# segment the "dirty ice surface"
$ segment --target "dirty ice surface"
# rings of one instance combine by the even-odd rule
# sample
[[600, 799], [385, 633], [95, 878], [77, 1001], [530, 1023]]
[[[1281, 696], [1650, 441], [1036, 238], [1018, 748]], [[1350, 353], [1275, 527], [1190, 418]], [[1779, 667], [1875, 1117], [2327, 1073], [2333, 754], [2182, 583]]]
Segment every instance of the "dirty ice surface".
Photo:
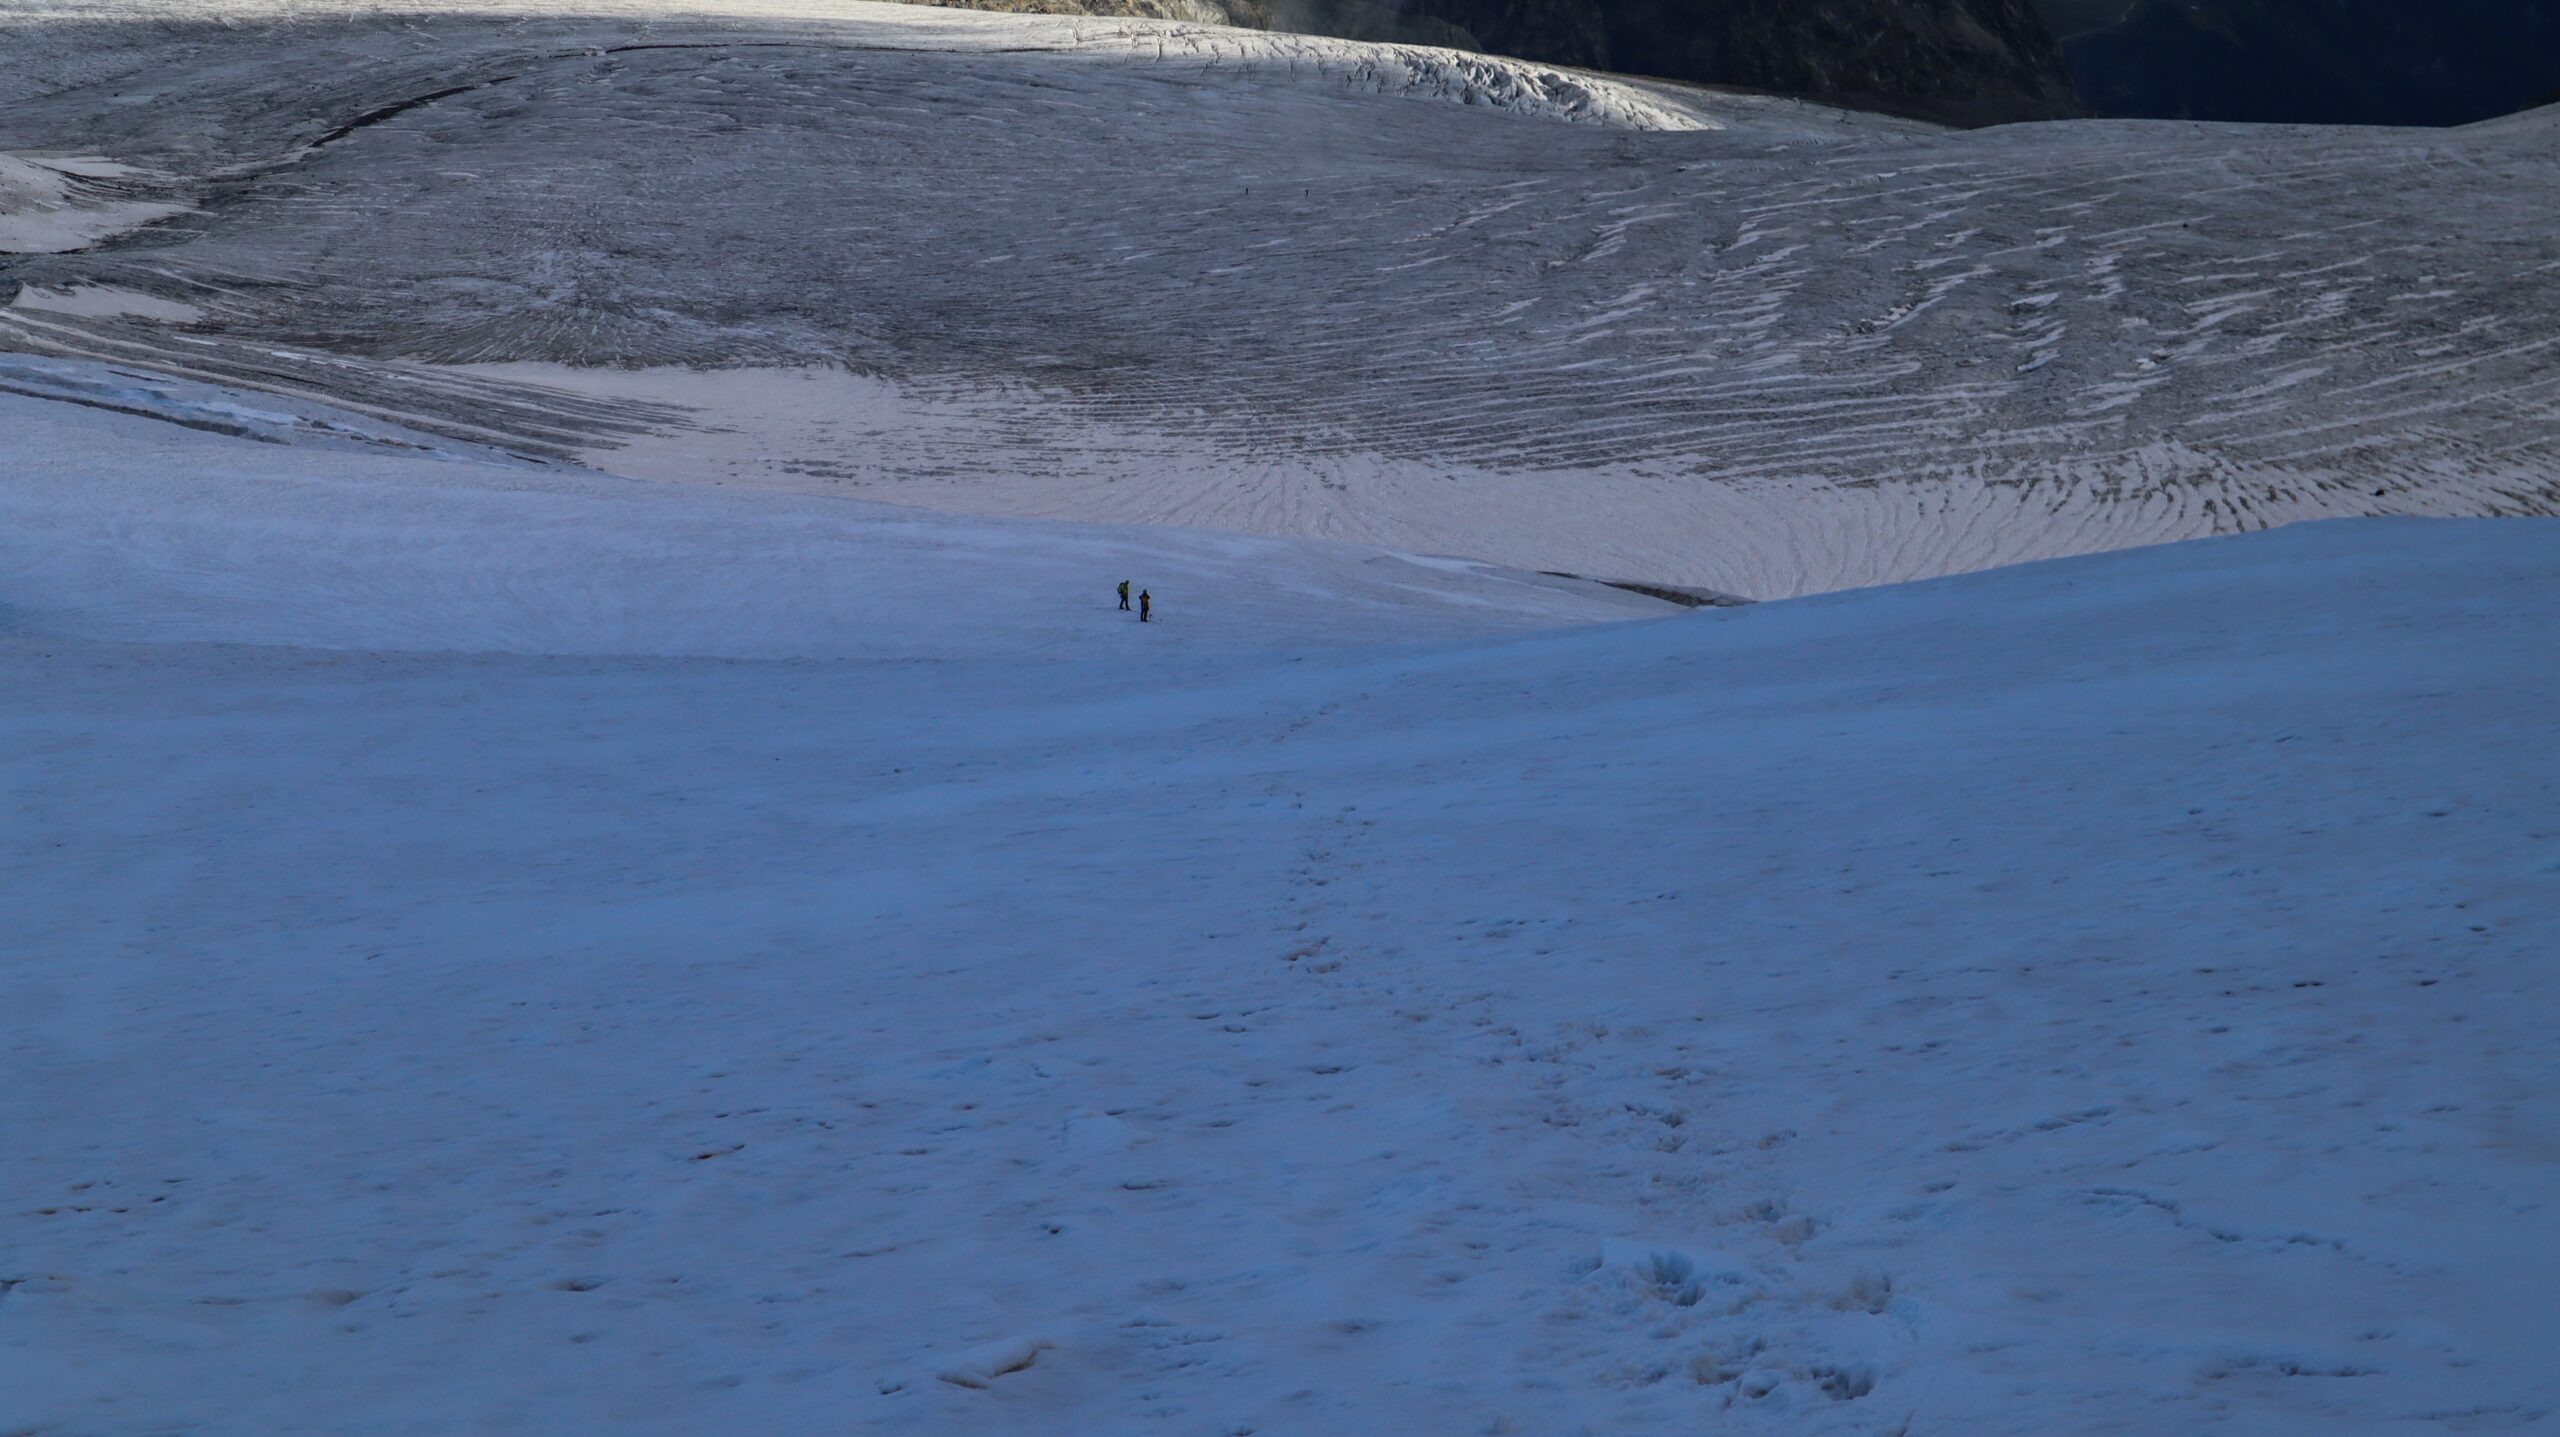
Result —
[[[0, 1218], [0, 1431], [145, 1433], [2399, 1433], [2537, 1428], [2559, 1407], [2553, 1012], [2560, 850], [2559, 528], [2544, 520], [2339, 522], [1815, 599], [1679, 615], [1611, 590], [1310, 542], [1012, 524], [421, 456], [397, 437], [250, 425], [279, 444], [164, 421], [214, 402], [164, 386], [127, 414], [102, 374], [77, 394], [0, 397]], [[1108, 596], [1121, 576], [1153, 587], [1163, 621], [1140, 628]]]

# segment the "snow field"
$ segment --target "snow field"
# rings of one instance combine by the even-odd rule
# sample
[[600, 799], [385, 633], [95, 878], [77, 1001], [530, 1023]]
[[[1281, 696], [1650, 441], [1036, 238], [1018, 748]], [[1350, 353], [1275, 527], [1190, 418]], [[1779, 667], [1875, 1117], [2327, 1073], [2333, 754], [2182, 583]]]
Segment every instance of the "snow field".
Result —
[[[2550, 112], [2442, 134], [2075, 124], [1967, 133], [1439, 52], [1154, 23], [841, 4], [418, 5], [0, 0], [0, 1047], [0, 1433], [1202, 1433], [2337, 1434], [2541, 1430], [2560, 1418], [2553, 954], [2560, 949], [2554, 521], [2364, 520], [1696, 615], [1544, 568], [1780, 597], [2351, 514], [2530, 515], [2560, 506]], [[1154, 590], [1161, 624], [1115, 612], [1119, 578]]]
[[[2554, 884], [2554, 530], [2547, 521], [2344, 523], [1653, 622], [1500, 634], [1592, 617], [1589, 591], [1309, 544], [1004, 525], [794, 500], [266, 444], [36, 399], [1, 399], [10, 434], [40, 439], [0, 473], [0, 788], [0, 1132], [0, 1428], [100, 1433], [427, 1432], [2387, 1432], [2531, 1429], [2552, 1413]], [[1111, 565], [1180, 571], [1161, 631], [1110, 609]]]
[[1317, 537], [1775, 598], [2329, 517], [2533, 515], [2560, 510], [2560, 257], [2560, 115], [2436, 132], [2072, 122], [1955, 133], [1812, 107], [1416, 50], [1174, 23], [973, 14], [913, 6], [603, 5], [568, 17], [515, 7], [5, 4], [1, 4], [0, 123], [16, 145], [104, 150], [195, 210], [75, 253], [11, 260], [0, 346], [321, 400], [412, 430], [646, 477], [781, 488], [983, 514]]
[[1599, 585], [1360, 548], [1223, 535], [957, 520], [887, 506], [672, 487], [454, 455], [346, 417], [252, 408], [240, 396], [50, 366], [21, 385], [72, 404], [0, 393], [14, 452], [0, 475], [0, 550], [20, 588], [0, 596], [23, 624], [89, 637], [370, 649], [669, 656], [949, 659], [962, 636], [967, 654], [1039, 656], [1094, 637], [1092, 611], [1124, 576], [1153, 587], [1165, 628], [1148, 645], [1245, 647], [1363, 633], [1400, 640], [1674, 612], [1673, 606]]

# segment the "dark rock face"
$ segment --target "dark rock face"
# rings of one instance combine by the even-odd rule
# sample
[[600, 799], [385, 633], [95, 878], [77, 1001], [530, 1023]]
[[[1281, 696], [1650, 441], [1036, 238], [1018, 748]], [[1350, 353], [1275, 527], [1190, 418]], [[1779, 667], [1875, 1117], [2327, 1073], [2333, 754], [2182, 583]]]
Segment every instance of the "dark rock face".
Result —
[[[2057, 116], [2075, 112], [2060, 48], [2030, 0], [1412, 0], [1403, 13], [1465, 32], [1483, 50], [1526, 58], [1672, 79], [1775, 91], [1968, 123]], [[1291, 29], [1288, 16], [1275, 5], [1273, 23]]]
[[2129, 0], [2038, 0], [2046, 19], [2062, 38], [2078, 93], [2091, 110], [2103, 115], [2271, 122], [2449, 125], [2471, 122], [2528, 106], [2560, 89], [2560, 0]]

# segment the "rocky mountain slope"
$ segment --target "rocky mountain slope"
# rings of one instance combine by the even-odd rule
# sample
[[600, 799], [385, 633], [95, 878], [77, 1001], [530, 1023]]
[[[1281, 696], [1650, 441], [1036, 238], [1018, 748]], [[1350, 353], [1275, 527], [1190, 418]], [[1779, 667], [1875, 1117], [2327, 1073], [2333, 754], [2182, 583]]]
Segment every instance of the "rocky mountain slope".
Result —
[[1130, 5], [1214, 5], [1232, 23], [1356, 39], [1451, 46], [1532, 60], [1773, 92], [1960, 123], [1988, 123], [2076, 113], [2063, 55], [2030, 0], [1401, 0], [962, 0], [989, 8], [1054, 9], [1089, 3], [1108, 14]]
[[2456, 3], [2416, 4], [2390, 0], [2038, 0], [2041, 10], [2063, 41], [2077, 92], [2094, 112], [2109, 115], [2271, 122], [2454, 125], [2502, 114], [2560, 95], [2560, 0], [2460, 0]]
[[1773, 91], [1970, 123], [2070, 114], [2073, 100], [2059, 49], [2028, 0], [1413, 0], [1410, 11], [1456, 25], [1488, 51], [1589, 67]]

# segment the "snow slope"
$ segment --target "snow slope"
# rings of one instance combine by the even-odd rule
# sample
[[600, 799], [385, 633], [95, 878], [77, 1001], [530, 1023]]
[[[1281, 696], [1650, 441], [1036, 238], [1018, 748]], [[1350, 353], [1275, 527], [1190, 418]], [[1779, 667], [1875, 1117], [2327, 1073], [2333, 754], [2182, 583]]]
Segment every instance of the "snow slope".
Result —
[[[1325, 537], [1773, 597], [2345, 514], [2547, 514], [2560, 506], [2560, 114], [2439, 133], [2082, 122], [1962, 132], [1443, 52], [1157, 22], [990, 15], [885, 5], [469, 6], [0, 0], [0, 129], [14, 145], [105, 153], [167, 177], [196, 211], [76, 254], [0, 260], [0, 282], [39, 296], [0, 311], [0, 344], [318, 397], [435, 432], [649, 477], [833, 492], [960, 511]], [[105, 292], [188, 307], [174, 320], [59, 296]]]
[[[1395, 638], [1446, 637], [1677, 611], [1670, 604], [1590, 583], [1371, 549], [1224, 535], [957, 520], [901, 508], [786, 496], [738, 496], [515, 465], [430, 458], [401, 435], [322, 429], [331, 449], [294, 444], [318, 426], [180, 389], [115, 390], [103, 380], [82, 391], [83, 407], [0, 393], [0, 428], [13, 442], [0, 471], [0, 564], [18, 585], [0, 598], [15, 621], [51, 635], [331, 648], [870, 660], [1051, 655], [1091, 629], [1090, 607], [1125, 576], [1152, 586], [1172, 633], [1157, 646], [1302, 641], [1381, 624]], [[207, 430], [269, 442], [207, 444]]]
[[[277, 445], [49, 399], [0, 397], [0, 1134], [0, 1431], [159, 1432], [2386, 1433], [2544, 1429], [2553, 1418], [2560, 1120], [2551, 1103], [2560, 849], [2558, 530], [2548, 521], [2335, 524], [1651, 622], [1498, 633], [1594, 615], [1592, 591], [1320, 544], [975, 522], [764, 493], [637, 485], [367, 445]], [[1130, 625], [1103, 596], [1123, 570], [1170, 596], [1163, 626]]]

